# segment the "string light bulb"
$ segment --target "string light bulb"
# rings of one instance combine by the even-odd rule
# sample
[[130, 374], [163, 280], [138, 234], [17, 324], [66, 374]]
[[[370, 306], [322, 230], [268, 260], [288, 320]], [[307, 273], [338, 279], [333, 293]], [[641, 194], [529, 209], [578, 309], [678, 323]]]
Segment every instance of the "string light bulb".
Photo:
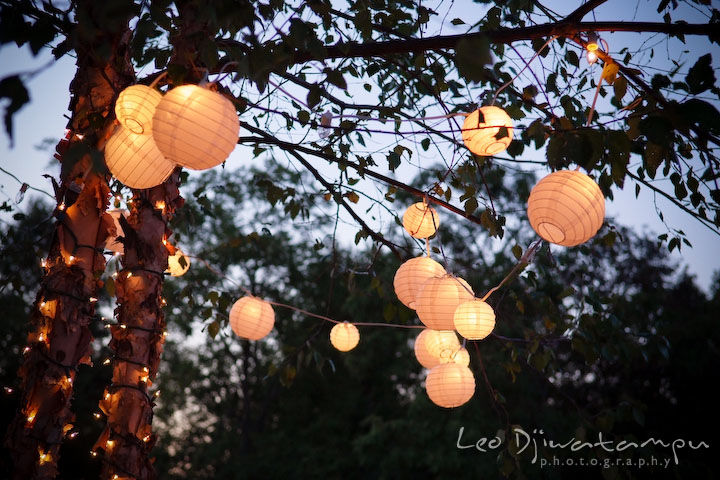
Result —
[[597, 33], [595, 32], [588, 32], [587, 37], [588, 35], [588, 39], [586, 45], [586, 50], [590, 52], [594, 52], [598, 50], [599, 48], [599, 37]]

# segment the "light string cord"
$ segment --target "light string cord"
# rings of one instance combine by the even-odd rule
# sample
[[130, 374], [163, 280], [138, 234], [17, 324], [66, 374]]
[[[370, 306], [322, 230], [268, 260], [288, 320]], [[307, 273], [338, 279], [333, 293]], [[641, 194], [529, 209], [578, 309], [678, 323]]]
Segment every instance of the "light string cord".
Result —
[[553, 35], [537, 50], [533, 56], [528, 62], [524, 62], [525, 66], [513, 77], [507, 82], [500, 87], [495, 93], [490, 104], [494, 105], [496, 101], [499, 94], [519, 77], [530, 65], [535, 58], [554, 40], [559, 37], [557, 35]]

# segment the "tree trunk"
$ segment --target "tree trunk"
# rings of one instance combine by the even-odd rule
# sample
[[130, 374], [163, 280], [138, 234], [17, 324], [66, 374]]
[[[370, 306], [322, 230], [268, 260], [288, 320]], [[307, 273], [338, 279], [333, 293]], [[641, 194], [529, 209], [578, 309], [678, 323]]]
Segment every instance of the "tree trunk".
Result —
[[[93, 158], [112, 132], [114, 118], [111, 114], [117, 90], [128, 84], [126, 52], [129, 36], [127, 26], [111, 34], [98, 34], [84, 43], [79, 39], [76, 45], [78, 71], [70, 86], [72, 94], [69, 132], [56, 148], [61, 167], [60, 184], [56, 189], [57, 207], [54, 214], [57, 220], [48, 257], [43, 262], [44, 271], [30, 320], [32, 327], [24, 353], [25, 357], [19, 372], [22, 395], [19, 409], [7, 432], [6, 441], [14, 460], [13, 479], [50, 479], [56, 476], [61, 441], [71, 431], [74, 416], [70, 408], [74, 382], [79, 364], [90, 364], [90, 349], [93, 338], [88, 324], [95, 318], [95, 301], [102, 283], [97, 274], [105, 269], [104, 247], [108, 236], [114, 229], [112, 218], [105, 213], [110, 193], [106, 176], [94, 169]], [[107, 59], [102, 59], [92, 53], [99, 41], [109, 45], [113, 54]], [[93, 18], [92, 2], [81, 2], [77, 9], [83, 9]]]
[[156, 478], [149, 454], [155, 442], [151, 424], [153, 415], [154, 397], [149, 390], [157, 373], [164, 340], [165, 321], [162, 309], [166, 303], [161, 294], [168, 256], [166, 240], [170, 234], [166, 224], [173, 212], [184, 203], [178, 192], [179, 169], [163, 184], [148, 190], [134, 191], [129, 218], [123, 222], [125, 252], [120, 271], [115, 282], [117, 299], [116, 315], [117, 323], [111, 327], [112, 338], [110, 343], [113, 365], [112, 383], [105, 390], [100, 407], [107, 417], [107, 424], [93, 450], [104, 449], [104, 463], [102, 477], [106, 479], [135, 478], [141, 480]]

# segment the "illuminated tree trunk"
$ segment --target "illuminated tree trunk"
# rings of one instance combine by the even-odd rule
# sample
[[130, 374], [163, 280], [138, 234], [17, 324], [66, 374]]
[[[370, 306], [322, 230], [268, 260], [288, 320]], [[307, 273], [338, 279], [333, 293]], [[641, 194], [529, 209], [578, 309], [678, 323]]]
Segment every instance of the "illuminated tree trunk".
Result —
[[130, 478], [141, 479], [156, 478], [149, 453], [155, 441], [152, 429], [154, 398], [150, 388], [156, 375], [163, 347], [165, 324], [163, 309], [166, 303], [162, 296], [164, 272], [167, 268], [168, 250], [166, 240], [170, 233], [167, 229], [167, 221], [184, 202], [178, 191], [179, 171], [175, 171], [164, 184], [148, 190], [134, 191], [130, 214], [123, 226], [125, 251], [122, 268], [116, 279], [117, 306], [115, 311], [117, 323], [111, 327], [112, 338], [110, 344], [113, 366], [112, 383], [106, 389], [99, 406], [107, 417], [107, 425], [94, 448], [104, 450], [103, 478], [110, 479]]
[[[61, 441], [72, 431], [73, 414], [70, 408], [74, 382], [79, 364], [90, 364], [90, 347], [93, 340], [89, 325], [95, 318], [95, 302], [98, 290], [102, 285], [98, 274], [105, 270], [103, 251], [108, 235], [114, 231], [113, 220], [105, 212], [109, 196], [109, 187], [104, 173], [98, 172], [93, 160], [112, 131], [112, 106], [118, 89], [130, 80], [124, 72], [126, 45], [129, 39], [127, 28], [109, 35], [100, 35], [77, 44], [77, 73], [71, 85], [72, 99], [70, 107], [72, 115], [67, 136], [58, 144], [56, 157], [62, 165], [60, 183], [56, 189], [57, 207], [54, 214], [57, 221], [48, 257], [43, 262], [44, 271], [30, 320], [32, 327], [24, 353], [24, 361], [19, 371], [21, 394], [20, 407], [8, 430], [6, 441], [15, 462], [12, 477], [18, 479], [50, 479], [56, 476]], [[113, 55], [108, 59], [102, 59], [91, 53], [100, 41], [110, 46]], [[92, 2], [85, 1], [78, 5], [93, 19]]]

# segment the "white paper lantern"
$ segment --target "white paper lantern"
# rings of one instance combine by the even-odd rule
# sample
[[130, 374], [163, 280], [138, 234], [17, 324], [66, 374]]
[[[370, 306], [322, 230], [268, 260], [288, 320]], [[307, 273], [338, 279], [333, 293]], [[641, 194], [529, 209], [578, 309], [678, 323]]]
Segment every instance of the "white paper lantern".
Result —
[[356, 347], [359, 341], [359, 332], [356, 326], [348, 322], [337, 323], [331, 330], [330, 337], [332, 345], [338, 350], [342, 352], [346, 352]]
[[235, 108], [229, 100], [219, 93], [194, 85], [182, 85], [169, 91], [157, 106], [153, 120], [153, 134], [159, 149], [169, 159], [187, 168], [198, 170], [211, 168], [224, 162], [238, 143], [239, 122]]
[[115, 111], [116, 117], [121, 125], [135, 134], [141, 134], [150, 135], [152, 132], [152, 119], [156, 109], [162, 98], [162, 94], [153, 88], [143, 85], [133, 85], [124, 89], [120, 94], [115, 105]]
[[430, 330], [425, 337], [425, 348], [430, 355], [438, 359], [440, 363], [444, 363], [450, 360], [452, 354], [458, 350], [460, 346], [457, 336], [453, 330]]
[[414, 353], [419, 363], [425, 368], [429, 369], [440, 364], [440, 360], [429, 353], [426, 347], [426, 342], [427, 336], [434, 330], [427, 329], [423, 329], [417, 337], [416, 337], [414, 345]]
[[403, 226], [410, 235], [415, 238], [422, 239], [430, 237], [434, 235], [440, 223], [440, 220], [436, 210], [423, 202], [418, 202], [408, 207], [403, 216]]
[[176, 166], [164, 157], [157, 147], [151, 135], [144, 135], [136, 134], [125, 128], [119, 126], [105, 146], [105, 161], [111, 173], [121, 182], [129, 187], [137, 189], [146, 189], [162, 184], [170, 175]]
[[603, 224], [605, 212], [605, 204], [604, 197], [599, 187], [590, 177], [579, 171], [564, 170], [551, 173], [539, 181], [531, 191], [528, 202], [528, 216], [532, 227], [538, 235], [549, 242], [568, 247], [579, 245], [591, 239]]
[[473, 396], [475, 389], [475, 380], [471, 370], [466, 366], [455, 363], [446, 363], [433, 367], [430, 371], [426, 379], [426, 390], [431, 401], [437, 405], [446, 408], [453, 408], [467, 403]]
[[[176, 277], [184, 275], [189, 269], [190, 265], [190, 258], [186, 255], [177, 247], [174, 254], [168, 257], [168, 267], [167, 272], [172, 276]], [[180, 259], [184, 259], [184, 266], [181, 264]]]
[[470, 363], [470, 359], [469, 352], [463, 347], [461, 347], [453, 353], [450, 358], [449, 361], [463, 366], [468, 367]]
[[429, 257], [421, 256], [409, 260], [403, 263], [398, 269], [394, 277], [393, 283], [395, 292], [399, 300], [405, 305], [413, 309], [415, 308], [415, 299], [421, 285], [430, 278], [444, 275], [446, 272], [443, 266]]
[[235, 302], [231, 309], [229, 316], [229, 321], [231, 328], [235, 334], [242, 338], [253, 340], [258, 340], [266, 336], [272, 329], [274, 325], [275, 316], [271, 305], [267, 302], [256, 297], [246, 296]]
[[117, 238], [125, 236], [119, 220], [120, 216], [124, 216], [126, 219], [129, 214], [129, 211], [124, 209], [112, 209], [107, 211], [113, 219], [116, 231], [115, 235], [109, 236], [107, 237], [106, 242], [105, 249], [111, 251], [121, 254], [124, 254], [124, 244], [118, 241]]
[[456, 331], [465, 338], [471, 340], [478, 340], [486, 338], [492, 331], [495, 325], [495, 313], [491, 306], [479, 299], [473, 299], [458, 306], [454, 314], [454, 323]]
[[[462, 137], [465, 144], [469, 150], [477, 155], [486, 156], [494, 155], [505, 150], [512, 141], [513, 131], [513, 126], [512, 121], [506, 112], [499, 107], [491, 106], [484, 106], [467, 116], [462, 127]], [[502, 126], [507, 129], [507, 136], [500, 138], [496, 138]], [[484, 119], [481, 123], [478, 112], [482, 112]]]
[[441, 277], [434, 277], [429, 279], [420, 287], [416, 299], [416, 311], [422, 323], [429, 328], [436, 330], [454, 330], [454, 314], [456, 309], [460, 304], [473, 299], [475, 295], [468, 283], [463, 279], [448, 274]]

